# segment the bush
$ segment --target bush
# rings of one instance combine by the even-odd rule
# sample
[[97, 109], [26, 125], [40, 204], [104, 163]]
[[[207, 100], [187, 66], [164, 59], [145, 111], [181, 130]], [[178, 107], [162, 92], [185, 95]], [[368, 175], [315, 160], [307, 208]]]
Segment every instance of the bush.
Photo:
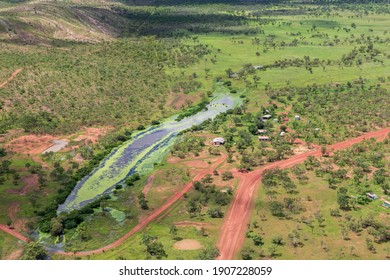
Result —
[[208, 210], [208, 213], [211, 218], [222, 218], [224, 217], [224, 213], [222, 212], [220, 208], [214, 208], [216, 209], [212, 209]]

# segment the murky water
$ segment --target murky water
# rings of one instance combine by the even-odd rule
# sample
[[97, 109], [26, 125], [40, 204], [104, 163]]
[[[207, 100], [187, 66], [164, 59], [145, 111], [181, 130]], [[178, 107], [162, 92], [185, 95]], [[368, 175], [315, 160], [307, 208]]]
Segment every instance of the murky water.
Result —
[[71, 211], [69, 210], [78, 209], [97, 198], [105, 194], [110, 193], [117, 184], [123, 183], [124, 179], [135, 172], [144, 173], [153, 169], [153, 164], [160, 161], [172, 145], [178, 133], [193, 126], [201, 123], [206, 120], [235, 107], [240, 102], [237, 97], [219, 94], [208, 106], [206, 110], [184, 119], [180, 121], [176, 121], [174, 116], [158, 126], [153, 126], [137, 134], [130, 140], [115, 150], [102, 161], [100, 165], [96, 168], [87, 176], [77, 183], [74, 189], [63, 204], [59, 206], [58, 212]]

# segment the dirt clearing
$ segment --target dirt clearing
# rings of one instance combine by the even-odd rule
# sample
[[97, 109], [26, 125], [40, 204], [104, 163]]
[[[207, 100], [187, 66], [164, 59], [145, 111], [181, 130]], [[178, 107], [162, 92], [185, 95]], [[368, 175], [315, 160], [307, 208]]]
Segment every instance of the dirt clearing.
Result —
[[182, 240], [177, 242], [172, 246], [176, 249], [181, 250], [195, 250], [202, 249], [203, 247], [199, 241], [192, 239], [184, 239]]

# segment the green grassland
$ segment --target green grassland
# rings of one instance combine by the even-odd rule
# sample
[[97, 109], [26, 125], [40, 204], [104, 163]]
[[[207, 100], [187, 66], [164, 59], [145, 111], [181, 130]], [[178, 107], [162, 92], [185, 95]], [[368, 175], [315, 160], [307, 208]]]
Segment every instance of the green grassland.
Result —
[[[292, 147], [290, 139], [285, 141], [277, 137], [282, 123], [268, 124], [272, 142], [258, 144], [257, 135], [248, 132], [249, 127], [257, 124], [258, 117], [275, 104], [274, 115], [288, 110], [290, 120], [296, 114], [302, 115], [302, 121], [287, 123], [288, 133], [309, 142], [324, 144], [355, 136], [362, 132], [389, 126], [390, 44], [390, 8], [388, 4], [341, 4], [323, 5], [326, 1], [306, 5], [293, 3], [247, 4], [224, 1], [198, 1], [203, 5], [185, 5], [179, 1], [150, 1], [141, 6], [133, 1], [71, 1], [0, 1], [0, 82], [4, 81], [18, 68], [24, 69], [8, 85], [0, 89], [0, 132], [5, 134], [8, 129], [23, 129], [25, 133], [48, 133], [62, 135], [75, 132], [85, 126], [114, 126], [114, 131], [96, 144], [82, 144], [77, 151], [85, 160], [80, 166], [72, 167], [73, 152], [63, 152], [43, 158], [50, 167], [37, 170], [26, 165], [36, 166], [29, 156], [9, 153], [0, 160], [11, 160], [11, 172], [0, 173], [4, 180], [0, 187], [0, 223], [9, 223], [8, 209], [13, 202], [20, 203], [20, 210], [16, 216], [27, 220], [27, 235], [37, 231], [46, 210], [56, 204], [65, 188], [73, 187], [72, 176], [96, 165], [100, 153], [107, 153], [127, 139], [129, 133], [140, 125], [148, 126], [152, 121], [166, 119], [179, 112], [166, 104], [177, 92], [205, 97], [216, 89], [216, 81], [231, 82], [229, 89], [244, 101], [239, 108], [193, 129], [224, 136], [232, 145], [225, 150], [235, 159], [234, 166], [249, 169], [288, 156]], [[265, 190], [262, 186], [250, 230], [264, 237], [265, 245], [250, 251], [253, 241], [248, 238], [244, 252], [254, 258], [317, 259], [382, 259], [386, 257], [386, 243], [374, 244], [376, 254], [366, 248], [366, 238], [373, 239], [367, 228], [357, 233], [349, 232], [349, 241], [340, 237], [342, 226], [350, 224], [353, 218], [365, 217], [371, 213], [382, 222], [386, 222], [378, 200], [341, 213], [341, 217], [330, 216], [329, 208], [337, 208], [337, 191], [327, 187], [327, 178], [318, 178], [314, 171], [308, 171], [309, 182], [302, 184], [292, 175], [293, 180], [298, 186], [299, 194], [292, 195], [281, 192], [280, 199], [291, 196], [301, 198], [307, 211], [282, 221], [270, 214]], [[149, 259], [141, 242], [143, 233], [158, 236], [169, 258], [197, 259], [201, 250], [182, 251], [172, 248], [178, 238], [199, 240], [205, 249], [215, 245], [222, 219], [210, 218], [207, 211], [213, 202], [202, 208], [201, 214], [191, 218], [186, 208], [189, 199], [198, 195], [192, 190], [189, 196], [176, 203], [166, 215], [113, 251], [90, 257], [98, 259]], [[134, 227], [139, 218], [151, 213], [140, 209], [137, 197], [146, 182], [146, 175], [132, 187], [119, 190], [76, 227], [65, 231], [65, 249], [70, 251], [97, 248], [114, 240]], [[10, 189], [21, 190], [24, 185], [22, 178], [35, 172], [43, 178], [38, 191], [21, 195], [8, 193]], [[173, 223], [188, 220], [209, 222], [213, 225], [206, 228], [207, 236], [200, 236], [196, 227], [179, 227], [175, 237], [169, 232]], [[166, 151], [160, 151], [143, 169], [148, 172], [155, 168], [163, 174], [173, 167], [165, 162]], [[178, 181], [163, 195], [164, 199], [189, 179], [185, 169], [179, 169], [165, 179]], [[323, 228], [314, 223], [313, 230], [301, 221], [301, 216], [312, 216], [320, 210], [325, 219]], [[8, 253], [16, 242], [0, 234], [2, 257]], [[288, 243], [288, 236], [295, 228], [304, 246], [293, 247]], [[163, 202], [158, 193], [152, 189], [149, 200], [150, 207], [155, 209]], [[272, 245], [273, 232], [280, 232], [286, 244], [276, 247]], [[368, 185], [376, 192], [382, 192], [367, 173]], [[165, 182], [163, 178], [157, 176], [153, 188]], [[345, 180], [336, 187], [347, 187], [352, 182]], [[45, 242], [54, 243], [57, 237], [47, 237]], [[319, 135], [314, 135], [312, 129], [321, 127]], [[303, 108], [298, 107], [304, 102], [308, 105]], [[152, 163], [163, 161], [157, 167]]]
[[[241, 254], [236, 258], [253, 259], [269, 258], [286, 259], [384, 259], [390, 255], [388, 242], [375, 240], [375, 230], [372, 229], [371, 222], [380, 224], [388, 229], [390, 211], [382, 206], [383, 202], [380, 198], [384, 199], [390, 198], [381, 186], [388, 184], [388, 175], [384, 183], [378, 184], [373, 177], [372, 173], [379, 166], [388, 167], [388, 144], [367, 142], [364, 144], [360, 144], [342, 153], [338, 159], [344, 158], [356, 163], [349, 165], [334, 165], [333, 159], [323, 158], [321, 164], [312, 171], [307, 164], [301, 165], [306, 177], [303, 181], [298, 179], [293, 170], [290, 170], [290, 175], [297, 187], [295, 194], [289, 194], [284, 190], [276, 188], [276, 193], [271, 194], [270, 189], [261, 185], [256, 205], [248, 231], [246, 242]], [[275, 216], [270, 209], [270, 201], [282, 201], [287, 198], [296, 199], [297, 207], [301, 209], [294, 213], [288, 209], [284, 210], [290, 213], [282, 217]], [[351, 206], [346, 210], [340, 210], [338, 202], [338, 188], [347, 188]], [[337, 180], [337, 186], [330, 187], [328, 179], [340, 169], [345, 169], [348, 175], [343, 179]], [[252, 239], [254, 235], [262, 236], [263, 244], [255, 246]], [[366, 198], [366, 192], [372, 192], [378, 195], [379, 199], [372, 201]], [[365, 172], [357, 171], [361, 161], [370, 166]], [[367, 240], [371, 240], [375, 249], [368, 249]], [[282, 244], [274, 242], [275, 237], [279, 237], [283, 240]], [[317, 216], [319, 212], [324, 220], [319, 222]], [[333, 170], [322, 172], [333, 165]], [[373, 159], [380, 154], [382, 159]], [[340, 214], [332, 214], [336, 209]], [[372, 151], [367, 148], [371, 145]]]

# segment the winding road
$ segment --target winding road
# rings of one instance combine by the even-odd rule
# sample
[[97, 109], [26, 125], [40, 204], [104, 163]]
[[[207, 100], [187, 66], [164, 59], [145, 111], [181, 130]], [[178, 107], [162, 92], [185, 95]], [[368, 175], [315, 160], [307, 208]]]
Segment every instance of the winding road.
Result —
[[[262, 178], [262, 174], [265, 170], [273, 168], [289, 168], [297, 164], [304, 162], [307, 157], [312, 156], [318, 157], [322, 154], [320, 150], [315, 150], [294, 156], [285, 160], [271, 163], [264, 166], [250, 173], [243, 174], [236, 171], [234, 173], [235, 176], [241, 179], [227, 214], [225, 216], [224, 222], [220, 231], [219, 239], [217, 243], [217, 247], [220, 252], [220, 256], [216, 259], [225, 260], [235, 259], [234, 258], [244, 244], [245, 238], [245, 233], [253, 211], [255, 199], [257, 195], [260, 184]], [[326, 148], [335, 151], [347, 148], [368, 138], [375, 138], [382, 142], [390, 132], [390, 127], [376, 131], [370, 132], [361, 136], [331, 145]]]
[[[251, 216], [254, 205], [255, 198], [258, 192], [263, 171], [267, 169], [276, 168], [288, 168], [303, 162], [308, 156], [314, 156], [319, 157], [322, 151], [314, 150], [280, 161], [268, 164], [252, 172], [244, 174], [237, 171], [233, 171], [234, 175], [241, 179], [234, 196], [233, 200], [225, 217], [217, 244], [220, 251], [220, 255], [217, 259], [225, 260], [226, 259], [233, 259], [243, 245], [245, 238], [245, 232]], [[143, 229], [151, 222], [157, 218], [193, 187], [193, 181], [199, 180], [214, 170], [227, 159], [227, 155], [224, 154], [208, 168], [203, 170], [196, 175], [191, 182], [185, 185], [181, 191], [170, 198], [167, 202], [145, 219], [143, 220], [125, 235], [112, 243], [97, 249], [88, 251], [72, 252], [55, 252], [58, 254], [70, 256], [84, 256], [102, 253], [108, 250], [118, 247], [130, 237]], [[382, 142], [390, 132], [390, 127], [376, 131], [370, 132], [361, 136], [328, 146], [328, 148], [334, 151], [344, 149], [369, 138], [375, 138]], [[28, 238], [4, 225], [0, 224], [0, 230], [4, 231], [25, 242], [29, 242]]]
[[0, 224], [0, 230], [9, 234], [20, 240], [25, 242], [29, 242], [29, 240], [28, 238], [24, 236], [20, 233], [15, 230], [10, 228], [6, 225], [2, 224]]
[[58, 254], [72, 256], [84, 256], [101, 253], [114, 248], [120, 245], [131, 236], [145, 228], [147, 225], [163, 213], [193, 187], [193, 181], [198, 181], [206, 175], [211, 173], [215, 169], [226, 160], [227, 156], [228, 155], [224, 154], [207, 169], [205, 169], [200, 172], [194, 177], [192, 181], [185, 185], [183, 189], [179, 192], [173, 196], [162, 206], [145, 219], [138, 224], [130, 231], [122, 237], [114, 242], [103, 247], [98, 249], [88, 251], [72, 252], [57, 252]]

